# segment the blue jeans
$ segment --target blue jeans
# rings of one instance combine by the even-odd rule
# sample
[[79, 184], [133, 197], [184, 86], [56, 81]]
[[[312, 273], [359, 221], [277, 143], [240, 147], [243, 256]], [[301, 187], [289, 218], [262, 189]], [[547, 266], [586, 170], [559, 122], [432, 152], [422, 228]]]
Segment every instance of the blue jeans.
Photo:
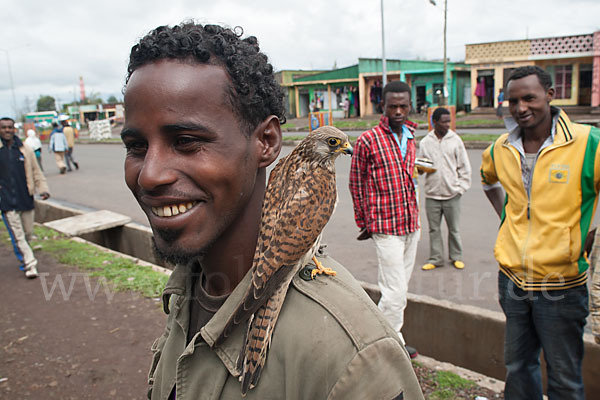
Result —
[[505, 387], [505, 399], [510, 400], [515, 399], [542, 400], [542, 382], [540, 364], [540, 349], [544, 349], [544, 356], [547, 364], [548, 386], [547, 394], [550, 400], [584, 399], [584, 388], [582, 378], [582, 363], [584, 351], [583, 335], [585, 320], [588, 314], [588, 290], [585, 284], [570, 289], [547, 291], [522, 291], [504, 273], [499, 272], [498, 286], [500, 304], [506, 316], [506, 325], [504, 354], [505, 364], [507, 371]]

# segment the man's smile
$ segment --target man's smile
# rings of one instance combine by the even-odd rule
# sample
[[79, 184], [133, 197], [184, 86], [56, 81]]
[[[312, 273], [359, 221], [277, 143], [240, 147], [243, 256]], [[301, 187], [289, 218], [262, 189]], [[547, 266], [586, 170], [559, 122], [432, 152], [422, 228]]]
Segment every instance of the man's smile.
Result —
[[524, 122], [530, 120], [532, 118], [532, 114], [531, 113], [527, 113], [529, 114], [526, 114], [518, 116], [518, 120]]
[[198, 203], [197, 201], [192, 201], [194, 202], [189, 202], [172, 205], [163, 206], [159, 207], [151, 207], [151, 210], [154, 215], [160, 217], [170, 217], [185, 213]]

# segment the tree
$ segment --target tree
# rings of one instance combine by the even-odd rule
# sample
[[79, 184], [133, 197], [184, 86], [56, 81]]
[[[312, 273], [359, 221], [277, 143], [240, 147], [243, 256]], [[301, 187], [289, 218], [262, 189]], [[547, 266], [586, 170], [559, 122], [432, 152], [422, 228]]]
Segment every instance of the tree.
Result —
[[51, 96], [45, 95], [41, 95], [37, 101], [37, 110], [38, 112], [45, 111], [55, 111], [56, 109], [56, 105], [55, 98]]
[[106, 103], [111, 104], [115, 104], [119, 103], [119, 100], [113, 95], [112, 95], [107, 98]]
[[84, 99], [85, 100], [81, 103], [86, 105], [93, 104], [102, 104], [103, 102], [98, 92], [92, 92]]

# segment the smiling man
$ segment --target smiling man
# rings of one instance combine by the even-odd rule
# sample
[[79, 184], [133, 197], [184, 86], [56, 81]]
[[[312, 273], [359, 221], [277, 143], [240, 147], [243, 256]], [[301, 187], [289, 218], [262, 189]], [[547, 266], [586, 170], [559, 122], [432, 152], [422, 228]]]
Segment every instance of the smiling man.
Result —
[[[164, 310], [169, 314], [164, 334], [152, 346], [154, 355], [149, 377], [151, 399], [241, 399], [237, 358], [242, 346], [246, 323], [241, 323], [220, 346], [214, 343], [250, 285], [250, 270], [257, 241], [266, 181], [266, 167], [277, 159], [281, 146], [280, 123], [285, 120], [282, 94], [266, 56], [260, 52], [256, 37], [241, 38], [239, 32], [213, 25], [201, 25], [190, 22], [172, 27], [158, 27], [139, 41], [131, 50], [125, 94], [126, 121], [121, 136], [126, 147], [125, 174], [126, 182], [149, 219], [158, 255], [176, 266], [163, 293]], [[348, 272], [329, 257], [321, 257], [320, 262], [337, 270], [337, 277], [312, 280], [302, 273], [293, 278], [272, 337], [270, 350], [258, 385], [247, 393], [246, 399], [343, 399], [388, 398], [421, 399], [422, 395], [406, 352], [375, 306]]]
[[[352, 160], [349, 185], [353, 200], [355, 221], [361, 231], [358, 240], [372, 238], [375, 245], [378, 262], [378, 284], [381, 291], [381, 297], [378, 306], [403, 341], [401, 331], [404, 320], [403, 315], [407, 302], [408, 285], [414, 265], [418, 241], [420, 236], [417, 197], [413, 174], [415, 163], [415, 143], [413, 132], [417, 125], [407, 120], [411, 107], [411, 89], [406, 83], [399, 81], [392, 81], [383, 88], [384, 114], [381, 118], [379, 125], [365, 132], [358, 138]], [[412, 358], [417, 355], [416, 349], [408, 348]]]
[[507, 370], [505, 392], [506, 399], [542, 399], [542, 386], [540, 366], [540, 348], [548, 365], [548, 399], [584, 399], [584, 389], [582, 379], [583, 331], [588, 313], [588, 292], [586, 283], [588, 263], [583, 246], [595, 211], [600, 184], [599, 129], [572, 123], [564, 112], [549, 105], [555, 95], [550, 75], [536, 65], [516, 68], [507, 81], [506, 94], [512, 119], [506, 119], [510, 132], [501, 136], [484, 153], [481, 169], [482, 183], [487, 196], [501, 220], [494, 252], [500, 268], [498, 284], [500, 304], [506, 316], [505, 350], [504, 357]]

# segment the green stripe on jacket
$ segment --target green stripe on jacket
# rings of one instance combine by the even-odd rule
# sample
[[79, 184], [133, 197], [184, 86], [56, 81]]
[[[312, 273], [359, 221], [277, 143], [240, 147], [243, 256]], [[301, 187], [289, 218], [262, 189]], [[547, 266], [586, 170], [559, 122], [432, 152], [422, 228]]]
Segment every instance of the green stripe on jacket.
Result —
[[595, 169], [597, 148], [600, 141], [600, 129], [592, 127], [589, 133], [584, 158], [581, 177], [582, 200], [581, 205], [581, 217], [580, 221], [581, 243], [581, 250], [580, 257], [578, 261], [579, 273], [582, 273], [588, 269], [589, 265], [584, 255], [584, 246], [587, 233], [590, 227], [593, 215], [596, 196], [594, 173]]

